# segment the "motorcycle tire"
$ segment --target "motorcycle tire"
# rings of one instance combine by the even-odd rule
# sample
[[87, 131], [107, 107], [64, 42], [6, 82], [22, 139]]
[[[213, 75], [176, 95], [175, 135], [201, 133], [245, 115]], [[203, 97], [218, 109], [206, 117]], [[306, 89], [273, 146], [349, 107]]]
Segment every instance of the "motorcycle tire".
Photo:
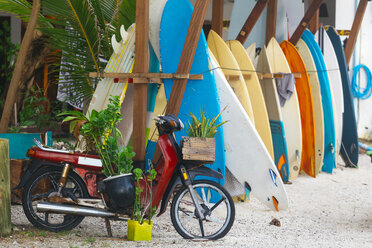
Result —
[[[25, 186], [22, 195], [22, 204], [24, 212], [27, 218], [35, 227], [54, 232], [70, 230], [77, 226], [84, 218], [84, 216], [65, 214], [39, 213], [36, 209], [36, 205], [38, 201], [48, 201], [48, 197], [58, 192], [59, 182], [62, 172], [63, 167], [44, 167], [31, 176]], [[65, 187], [61, 191], [62, 196], [65, 197], [73, 196], [77, 198], [89, 198], [88, 190], [84, 182], [80, 176], [72, 170], [69, 171]]]
[[233, 224], [235, 216], [235, 208], [234, 203], [229, 193], [220, 185], [212, 181], [206, 180], [198, 180], [191, 183], [196, 192], [197, 200], [205, 217], [200, 219], [198, 216], [195, 205], [191, 197], [188, 187], [183, 187], [178, 191], [173, 199], [171, 207], [171, 218], [173, 225], [178, 233], [183, 237], [187, 239], [206, 239], [215, 240], [224, 237], [230, 230]]

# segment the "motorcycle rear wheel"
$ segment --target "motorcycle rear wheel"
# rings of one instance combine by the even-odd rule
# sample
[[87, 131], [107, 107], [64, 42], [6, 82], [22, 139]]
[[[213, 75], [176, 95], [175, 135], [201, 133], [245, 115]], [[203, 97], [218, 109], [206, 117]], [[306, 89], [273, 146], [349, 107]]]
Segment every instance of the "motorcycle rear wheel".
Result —
[[[36, 227], [50, 231], [57, 232], [74, 229], [84, 218], [84, 216], [63, 214], [43, 213], [37, 212], [36, 208], [36, 204], [40, 201], [48, 202], [48, 198], [54, 193], [57, 193], [59, 181], [62, 173], [62, 167], [45, 167], [40, 170], [31, 176], [27, 184], [25, 185], [22, 196], [22, 205], [27, 219]], [[65, 197], [74, 196], [78, 198], [89, 198], [88, 191], [84, 182], [78, 174], [71, 170], [70, 171], [67, 178], [66, 185], [62, 191], [62, 196]]]
[[215, 240], [224, 237], [230, 230], [233, 224], [235, 216], [235, 208], [234, 203], [229, 193], [220, 185], [212, 181], [206, 180], [198, 180], [191, 183], [196, 193], [198, 203], [205, 217], [204, 219], [199, 218], [195, 206], [188, 188], [184, 187], [179, 190], [172, 201], [171, 210], [171, 218], [173, 225], [178, 233], [183, 237], [187, 239], [206, 239]]

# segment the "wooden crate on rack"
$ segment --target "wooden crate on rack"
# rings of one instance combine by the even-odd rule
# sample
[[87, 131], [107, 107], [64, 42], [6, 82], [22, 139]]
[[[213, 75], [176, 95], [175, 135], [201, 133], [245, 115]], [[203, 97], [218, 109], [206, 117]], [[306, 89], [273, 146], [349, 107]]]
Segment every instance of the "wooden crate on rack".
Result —
[[200, 161], [200, 162], [209, 163], [213, 163], [215, 160], [215, 138], [211, 138], [191, 137], [182, 137], [181, 145], [183, 157], [183, 160]]

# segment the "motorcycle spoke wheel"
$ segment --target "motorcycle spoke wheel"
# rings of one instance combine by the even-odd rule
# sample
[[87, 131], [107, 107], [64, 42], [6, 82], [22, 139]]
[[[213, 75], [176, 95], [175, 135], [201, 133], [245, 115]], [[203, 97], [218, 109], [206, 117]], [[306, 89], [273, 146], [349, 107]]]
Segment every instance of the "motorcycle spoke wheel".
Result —
[[[28, 219], [34, 226], [51, 231], [57, 232], [71, 229], [77, 226], [84, 218], [83, 216], [48, 213], [42, 213], [37, 211], [36, 206], [38, 202], [48, 202], [48, 198], [58, 192], [58, 185], [62, 170], [61, 168], [53, 167], [46, 167], [31, 176], [27, 184], [25, 185], [22, 196], [22, 203], [25, 214]], [[89, 195], [84, 182], [74, 171], [70, 171], [67, 180], [66, 185], [62, 190], [63, 197], [69, 197], [71, 194], [78, 198], [88, 198]]]
[[173, 199], [171, 209], [171, 216], [172, 222], [176, 230], [182, 237], [190, 239], [218, 239], [224, 237], [231, 228], [235, 217], [235, 208], [231, 197], [227, 191], [220, 185], [214, 182], [206, 180], [202, 180], [193, 182], [193, 187], [196, 193], [196, 199], [205, 217], [200, 219], [190, 193], [187, 187], [180, 189]]

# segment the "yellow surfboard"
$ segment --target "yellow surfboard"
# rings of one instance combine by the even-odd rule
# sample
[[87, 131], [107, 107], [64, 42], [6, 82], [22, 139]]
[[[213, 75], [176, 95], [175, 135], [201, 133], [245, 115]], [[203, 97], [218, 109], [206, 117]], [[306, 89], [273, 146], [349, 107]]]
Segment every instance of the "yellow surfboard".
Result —
[[[224, 73], [227, 77], [228, 81], [234, 92], [238, 98], [253, 124], [254, 124], [254, 117], [250, 99], [246, 85], [238, 64], [229, 48], [220, 36], [215, 32], [211, 29], [207, 40], [208, 46], [210, 50], [216, 58]], [[234, 76], [239, 78], [233, 78]], [[221, 106], [222, 109], [225, 106]]]
[[323, 110], [321, 97], [320, 86], [317, 73], [315, 64], [313, 58], [309, 49], [304, 41], [301, 38], [296, 45], [296, 49], [297, 48], [304, 62], [308, 72], [312, 94], [313, 101], [315, 126], [316, 155], [315, 159], [316, 165], [316, 173], [318, 173], [323, 163], [324, 149], [324, 131]]
[[274, 160], [274, 154], [273, 147], [272, 138], [269, 120], [265, 102], [263, 94], [261, 88], [259, 80], [255, 71], [255, 69], [248, 54], [241, 43], [235, 39], [231, 41], [227, 41], [226, 43], [232, 52], [238, 64], [244, 75], [246, 87], [247, 87], [253, 111], [255, 123], [255, 127], [259, 134], [272, 158]]
[[[290, 171], [289, 178], [292, 179], [296, 179], [300, 170], [302, 150], [302, 134], [300, 112], [297, 94], [295, 89], [292, 95], [286, 102], [284, 106], [281, 106], [281, 110], [283, 118], [283, 122], [284, 126], [287, 143], [289, 170]], [[269, 60], [273, 73], [292, 73], [285, 57], [277, 41], [273, 37], [269, 43], [267, 47], [267, 52]]]

